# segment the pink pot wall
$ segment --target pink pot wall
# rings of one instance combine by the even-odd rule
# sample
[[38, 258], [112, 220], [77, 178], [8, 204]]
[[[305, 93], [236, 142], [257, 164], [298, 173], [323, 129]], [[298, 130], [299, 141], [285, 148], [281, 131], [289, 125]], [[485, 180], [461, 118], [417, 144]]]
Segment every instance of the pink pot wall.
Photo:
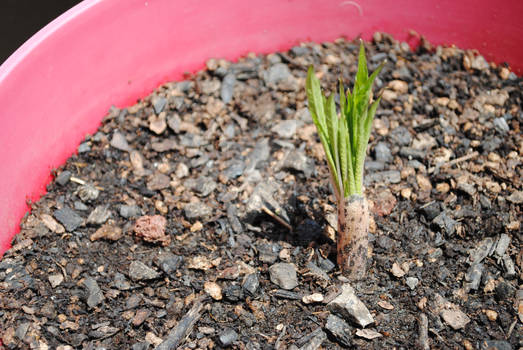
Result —
[[523, 67], [523, 1], [451, 0], [420, 1], [416, 0], [368, 0], [346, 1], [310, 0], [261, 0], [256, 2], [241, 0], [86, 0], [48, 25], [17, 50], [0, 68], [0, 217], [0, 255], [7, 249], [21, 218], [27, 210], [26, 200], [37, 200], [45, 191], [45, 185], [51, 180], [49, 171], [60, 166], [73, 152], [86, 133], [94, 132], [110, 106], [128, 106], [163, 82], [181, 78], [183, 72], [192, 72], [202, 68], [206, 59], [213, 57], [235, 59], [249, 52], [263, 53], [290, 48], [301, 41], [329, 41], [341, 36], [352, 38], [361, 35], [368, 40], [374, 31], [385, 31], [407, 41], [409, 29], [423, 34], [433, 43], [455, 44], [463, 48], [477, 48], [488, 60], [509, 62], [518, 75]]

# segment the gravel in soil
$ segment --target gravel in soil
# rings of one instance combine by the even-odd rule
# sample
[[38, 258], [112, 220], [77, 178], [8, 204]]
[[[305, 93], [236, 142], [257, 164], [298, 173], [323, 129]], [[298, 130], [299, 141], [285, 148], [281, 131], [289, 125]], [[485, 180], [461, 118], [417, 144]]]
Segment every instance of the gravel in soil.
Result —
[[21, 223], [22, 230], [0, 262], [0, 334], [5, 349], [190, 349], [223, 348], [254, 349], [415, 348], [516, 349], [523, 345], [522, 222], [522, 81], [502, 65], [489, 64], [477, 53], [450, 47], [433, 47], [425, 40], [415, 53], [386, 34], [376, 33], [373, 42], [366, 44], [371, 71], [386, 58], [387, 62], [375, 85], [383, 97], [375, 119], [366, 165], [365, 191], [372, 208], [370, 263], [367, 280], [353, 283], [343, 279], [334, 263], [335, 209], [322, 149], [307, 109], [304, 84], [307, 68], [313, 63], [324, 87], [332, 91], [340, 74], [346, 85], [353, 85], [359, 43], [341, 39], [333, 43], [305, 43], [286, 52], [261, 56], [249, 55], [235, 63], [214, 59], [207, 62], [207, 69], [181, 82], [168, 83], [127, 109], [111, 109], [96, 134], [86, 137], [77, 151], [57, 173], [47, 192]]

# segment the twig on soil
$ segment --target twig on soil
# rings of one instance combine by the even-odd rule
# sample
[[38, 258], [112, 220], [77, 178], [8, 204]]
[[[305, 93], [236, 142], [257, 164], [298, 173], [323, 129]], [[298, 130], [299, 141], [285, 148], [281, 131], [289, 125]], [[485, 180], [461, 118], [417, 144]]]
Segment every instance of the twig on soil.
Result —
[[170, 350], [175, 349], [188, 337], [192, 330], [195, 324], [200, 318], [202, 315], [202, 309], [204, 305], [207, 298], [206, 296], [203, 296], [194, 301], [194, 303], [190, 310], [186, 313], [178, 323], [169, 333], [167, 337], [161, 344], [154, 348], [156, 350]]
[[53, 258], [51, 258], [55, 263], [61, 270], [64, 277], [65, 278], [69, 277], [68, 276], [65, 268]]
[[283, 326], [282, 330], [275, 343], [275, 349], [279, 349], [283, 347], [282, 340], [286, 332], [286, 326]]
[[435, 202], [434, 200], [431, 201], [421, 206], [420, 209], [424, 209], [424, 208], [429, 206]]
[[440, 335], [439, 334], [435, 329], [431, 328], [429, 329], [428, 329], [431, 333], [435, 335], [442, 343], [447, 345], [447, 343], [444, 338]]
[[86, 183], [87, 182], [79, 178], [74, 177], [70, 177], [70, 181], [73, 182], [74, 182], [81, 185], [85, 185]]
[[263, 206], [262, 209], [266, 214], [270, 216], [279, 223], [283, 226], [287, 228], [288, 230], [292, 232], [292, 226], [272, 211], [265, 206]]
[[429, 174], [433, 173], [435, 170], [445, 166], [451, 166], [459, 163], [465, 161], [475, 158], [480, 154], [476, 151], [475, 151], [471, 153], [455, 159], [439, 164], [434, 167], [429, 168], [428, 171]]
[[517, 324], [517, 319], [515, 319], [511, 324], [508, 329], [505, 339], [509, 339], [514, 329], [516, 324]]
[[[86, 181], [76, 177], [72, 176], [70, 179], [71, 182], [74, 182], [81, 185], [85, 185], [87, 183]], [[97, 189], [101, 191], [105, 190], [104, 189], [103, 187], [97, 186], [93, 186]]]
[[430, 350], [430, 348], [428, 340], [428, 320], [427, 316], [423, 313], [421, 313], [418, 320], [419, 326], [419, 341], [420, 349], [425, 350]]

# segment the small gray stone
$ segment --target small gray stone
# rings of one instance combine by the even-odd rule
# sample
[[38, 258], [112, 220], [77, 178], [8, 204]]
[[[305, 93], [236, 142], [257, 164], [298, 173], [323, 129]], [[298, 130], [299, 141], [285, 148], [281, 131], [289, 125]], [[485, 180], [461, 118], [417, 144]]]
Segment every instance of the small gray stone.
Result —
[[296, 57], [303, 56], [309, 53], [309, 48], [305, 47], [298, 46], [291, 48], [290, 53]]
[[259, 256], [260, 261], [264, 263], [273, 264], [278, 258], [278, 254], [280, 250], [280, 246], [278, 244], [274, 243], [270, 243], [268, 244], [259, 244], [257, 248]]
[[125, 309], [130, 310], [128, 309], [133, 309], [139, 306], [143, 299], [143, 295], [139, 294], [132, 294], [126, 299]]
[[[166, 138], [168, 139], [163, 139], [162, 141], [156, 142], [152, 142], [151, 144], [151, 148], [155, 151], [160, 153], [169, 151], [174, 150], [178, 148], [178, 143], [175, 139], [171, 138]], [[139, 171], [144, 172], [144, 170], [139, 168], [134, 171]]]
[[399, 152], [401, 156], [410, 159], [417, 159], [422, 161], [425, 157], [426, 156], [426, 152], [422, 150], [416, 149], [409, 147], [402, 147]]
[[471, 58], [471, 68], [479, 70], [485, 70], [489, 69], [489, 65], [485, 58], [481, 55], [474, 56], [476, 57]]
[[439, 215], [434, 218], [432, 222], [433, 226], [437, 227], [440, 231], [444, 232], [447, 236], [451, 236], [455, 233], [456, 227], [457, 222], [453, 219], [448, 216], [445, 212], [441, 212]]
[[74, 209], [78, 211], [86, 211], [90, 208], [82, 202], [78, 200], [74, 202]]
[[122, 273], [116, 272], [113, 279], [112, 286], [120, 290], [129, 290], [131, 287], [130, 283], [128, 281]]
[[236, 205], [232, 204], [233, 203], [228, 203], [227, 208], [227, 216], [229, 223], [231, 227], [235, 233], [239, 234], [243, 232], [243, 228], [241, 223], [238, 217]]
[[465, 275], [465, 288], [467, 292], [471, 290], [477, 290], [481, 281], [481, 278], [484, 268], [483, 264], [480, 262], [481, 263], [472, 264]]
[[152, 99], [152, 103], [154, 110], [157, 115], [161, 113], [164, 109], [167, 103], [167, 99], [164, 97], [160, 97], [155, 97]]
[[502, 257], [505, 253], [511, 241], [511, 237], [509, 235], [505, 234], [501, 234], [496, 245], [495, 251], [495, 255], [498, 257]]
[[65, 170], [66, 171], [63, 171], [56, 177], [55, 182], [62, 186], [66, 185], [69, 181], [72, 175], [73, 174], [69, 171]]
[[110, 210], [109, 209], [109, 205], [107, 204], [105, 205], [100, 205], [95, 208], [89, 215], [87, 219], [87, 223], [90, 224], [95, 224], [100, 225], [104, 223], [110, 218], [112, 214]]
[[223, 288], [223, 294], [224, 298], [230, 302], [234, 303], [239, 301], [240, 300], [244, 299], [244, 295], [243, 291], [241, 287], [237, 285], [228, 285]]
[[232, 123], [230, 123], [226, 125], [223, 131], [223, 132], [227, 139], [231, 139], [235, 137], [236, 133], [234, 124]]
[[375, 54], [369, 58], [373, 62], [381, 62], [385, 60], [388, 56], [388, 54], [384, 52], [379, 53]]
[[271, 282], [286, 290], [290, 290], [296, 287], [298, 283], [295, 265], [288, 263], [276, 263], [269, 268], [270, 278]]
[[270, 155], [270, 150], [269, 141], [266, 137], [256, 143], [254, 148], [247, 157], [247, 166], [245, 170], [247, 172], [252, 172], [260, 162], [266, 161]]
[[244, 171], [245, 167], [245, 163], [241, 161], [236, 160], [231, 162], [229, 166], [223, 171], [223, 175], [227, 177], [227, 179], [232, 180], [230, 179], [235, 179], [242, 175]]
[[52, 288], [56, 288], [58, 286], [63, 282], [64, 278], [62, 274], [60, 273], [56, 274], [53, 274], [48, 276], [48, 279], [50, 283]]
[[204, 146], [208, 144], [208, 141], [204, 139], [201, 135], [191, 133], [187, 133], [180, 136], [180, 145], [185, 147], [192, 148], [198, 148]]
[[432, 202], [428, 204], [430, 205], [426, 205], [421, 208], [421, 211], [426, 218], [430, 221], [431, 221], [441, 213], [441, 207], [439, 202], [435, 201]]
[[212, 178], [204, 176], [200, 176], [199, 178], [195, 179], [187, 179], [184, 183], [185, 188], [189, 188], [199, 194], [203, 197], [205, 197], [212, 193], [216, 188], [217, 184]]
[[197, 152], [197, 156], [194, 157], [196, 158], [191, 159], [190, 164], [191, 168], [196, 168], [201, 166], [209, 162], [210, 158], [209, 157], [206, 153], [202, 153], [198, 151]]
[[[318, 328], [305, 337], [306, 338], [306, 342], [298, 349], [301, 350], [316, 350], [320, 348], [322, 344], [327, 338], [327, 336], [325, 332], [320, 329], [322, 328]], [[291, 346], [287, 349], [291, 350]]]
[[72, 232], [77, 228], [84, 222], [83, 218], [70, 208], [65, 206], [61, 209], [55, 210], [53, 214], [56, 220], [57, 220], [65, 227], [68, 232]]
[[78, 153], [85, 153], [90, 151], [91, 149], [90, 144], [86, 142], [84, 142], [79, 145], [77, 149]]
[[298, 120], [292, 119], [290, 120], [285, 120], [278, 123], [271, 128], [271, 131], [277, 133], [280, 138], [291, 138], [295, 135], [296, 131], [296, 130], [300, 125], [301, 124]]
[[390, 137], [394, 140], [394, 143], [405, 146], [410, 144], [412, 137], [408, 129], [402, 126], [400, 126], [396, 128], [390, 133]]
[[264, 205], [276, 213], [287, 222], [291, 222], [286, 211], [273, 197], [274, 193], [278, 191], [279, 187], [278, 183], [271, 181], [257, 183], [255, 188], [246, 205], [247, 221], [251, 222], [259, 216], [262, 212]]
[[318, 254], [318, 266], [327, 273], [333, 270], [336, 266], [331, 260], [327, 258], [325, 259], [320, 255], [322, 254]]
[[408, 161], [407, 166], [414, 168], [415, 170], [419, 170], [421, 169], [424, 173], [425, 169], [425, 165], [419, 161], [415, 159], [412, 159]]
[[193, 203], [189, 203], [184, 206], [184, 213], [187, 219], [204, 219], [212, 215], [212, 209], [208, 206], [205, 204], [201, 202], [195, 202]]
[[129, 277], [134, 281], [150, 280], [158, 278], [161, 274], [139, 261], [132, 261], [129, 268]]
[[[3, 266], [0, 266], [0, 270], [9, 270], [3, 279], [5, 283], [2, 288], [8, 291], [17, 290], [30, 286], [34, 286], [34, 281], [28, 273], [23, 265], [19, 265], [19, 262], [8, 261], [8, 263]], [[5, 272], [0, 272], [0, 280], [2, 280], [2, 276]], [[4, 261], [8, 259], [4, 259], [3, 261], [0, 261], [0, 264]]]
[[232, 345], [239, 337], [237, 333], [232, 329], [230, 328], [225, 328], [219, 335], [219, 340], [221, 345], [225, 347], [228, 346]]
[[504, 254], [502, 258], [503, 266], [505, 269], [505, 275], [504, 275], [507, 279], [511, 279], [515, 277], [516, 276], [516, 272], [514, 263], [508, 254]]
[[374, 322], [373, 318], [367, 308], [356, 295], [353, 288], [347, 283], [342, 285], [341, 292], [338, 296], [327, 305], [329, 311], [340, 316], [346, 320], [354, 323], [362, 328]]
[[[99, 339], [102, 338], [106, 338], [111, 336], [117, 333], [120, 329], [109, 325], [109, 321], [100, 325], [96, 325], [90, 326], [94, 329], [87, 334], [91, 338]], [[95, 350], [106, 350], [106, 348], [98, 348]]]
[[343, 319], [333, 314], [329, 314], [325, 327], [329, 332], [336, 340], [339, 344], [345, 347], [350, 347], [352, 338], [351, 333], [352, 329]]
[[267, 84], [277, 84], [288, 79], [292, 78], [292, 75], [287, 65], [283, 63], [276, 63], [269, 68], [264, 74], [264, 79]]
[[390, 170], [388, 171], [384, 171], [368, 174], [365, 177], [364, 181], [367, 186], [372, 184], [375, 183], [379, 183], [392, 184], [399, 183], [401, 180], [401, 175], [399, 171], [394, 170]]
[[110, 142], [110, 145], [115, 148], [122, 151], [129, 151], [131, 150], [129, 145], [124, 135], [117, 131], [115, 131], [112, 138]]
[[383, 142], [378, 142], [380, 143], [377, 143], [374, 149], [376, 162], [377, 161], [384, 162], [388, 162], [392, 161], [393, 157], [392, 156], [391, 151], [387, 143]]
[[186, 164], [182, 163], [178, 163], [176, 167], [175, 173], [176, 177], [180, 179], [188, 176], [189, 174], [189, 168]]
[[495, 129], [501, 134], [505, 134], [509, 132], [510, 130], [510, 128], [506, 121], [503, 117], [499, 117], [501, 118], [495, 118], [493, 122]]
[[215, 79], [204, 79], [199, 81], [199, 86], [202, 93], [202, 94], [207, 95], [212, 95], [220, 89], [221, 82], [219, 80]]
[[97, 282], [93, 278], [89, 277], [87, 277], [83, 282], [88, 291], [87, 304], [90, 308], [94, 308], [104, 300], [104, 296]]
[[253, 273], [246, 276], [245, 277], [242, 284], [242, 288], [251, 296], [255, 295], [259, 287], [259, 281], [257, 273]]
[[182, 122], [180, 116], [177, 114], [173, 114], [167, 118], [167, 124], [177, 135], [180, 131], [180, 127]]
[[306, 177], [310, 177], [314, 171], [314, 161], [306, 156], [304, 152], [299, 150], [290, 150], [284, 160], [282, 168], [286, 168], [302, 172], [304, 173]]
[[414, 277], [407, 277], [406, 279], [406, 283], [412, 291], [413, 290], [417, 287], [417, 286], [419, 282], [418, 278]]
[[164, 271], [169, 277], [174, 277], [178, 269], [181, 265], [183, 261], [183, 257], [173, 254], [169, 252], [161, 252], [158, 257], [158, 265], [162, 271]]
[[479, 344], [478, 348], [481, 350], [511, 350], [513, 349], [510, 343], [504, 340], [484, 340]]
[[158, 173], [153, 174], [150, 178], [147, 183], [147, 188], [152, 191], [154, 191], [164, 189], [169, 187], [170, 185], [170, 181], [171, 181], [170, 177], [164, 174], [158, 172]]
[[515, 204], [519, 204], [523, 203], [523, 191], [514, 191], [512, 194], [505, 198], [510, 202]]
[[119, 214], [123, 217], [128, 219], [129, 218], [137, 217], [142, 215], [142, 212], [139, 206], [135, 205], [121, 205], [119, 209]]
[[370, 174], [370, 172], [374, 172], [381, 171], [385, 169], [385, 164], [382, 162], [378, 161], [366, 160], [364, 166], [366, 171], [367, 170]]
[[234, 94], [234, 89], [236, 82], [236, 78], [234, 74], [232, 73], [228, 73], [230, 74], [225, 75], [222, 82], [220, 94], [222, 101], [226, 104], [230, 102], [231, 101]]
[[458, 184], [457, 188], [462, 191], [466, 193], [471, 196], [475, 196], [473, 195], [477, 192], [474, 184], [470, 183], [465, 183], [463, 182]]
[[325, 271], [320, 268], [315, 264], [311, 261], [309, 262], [308, 262], [306, 266], [308, 270], [308, 274], [309, 274], [319, 279], [326, 280], [324, 281], [328, 281], [331, 279], [330, 278]]
[[470, 264], [478, 264], [490, 254], [494, 243], [493, 239], [491, 237], [487, 237], [479, 243], [475, 249], [469, 251], [469, 258], [468, 260]]
[[141, 342], [137, 343], [136, 343], [132, 345], [131, 350], [148, 350], [150, 345], [150, 343], [146, 341]]
[[399, 245], [399, 243], [395, 240], [390, 238], [390, 237], [383, 235], [379, 235], [376, 240], [377, 245], [381, 248], [385, 250], [389, 250], [391, 251], [396, 249]]
[[464, 327], [470, 322], [470, 318], [464, 313], [461, 310], [457, 309], [448, 309], [441, 311], [440, 315], [447, 324], [451, 326], [455, 331]]
[[103, 132], [99, 131], [93, 136], [92, 140], [96, 142], [100, 142], [107, 139], [106, 135]]
[[23, 340], [24, 339], [31, 324], [30, 322], [25, 322], [23, 323], [22, 323], [16, 328], [15, 335], [19, 340]]

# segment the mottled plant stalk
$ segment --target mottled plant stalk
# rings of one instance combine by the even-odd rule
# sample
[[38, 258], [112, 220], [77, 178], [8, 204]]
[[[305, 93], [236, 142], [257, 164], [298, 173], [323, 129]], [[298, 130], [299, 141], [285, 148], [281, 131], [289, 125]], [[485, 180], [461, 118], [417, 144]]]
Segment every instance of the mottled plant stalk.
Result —
[[361, 280], [366, 276], [368, 252], [368, 237], [369, 215], [368, 205], [364, 196], [358, 195], [352, 195], [345, 199], [343, 204], [338, 206], [338, 223], [337, 246], [337, 262], [344, 276], [352, 280]]
[[363, 181], [364, 162], [373, 119], [380, 99], [372, 100], [372, 84], [384, 65], [382, 63], [369, 77], [363, 43], [361, 43], [357, 71], [353, 91], [346, 90], [340, 79], [339, 92], [339, 113], [338, 115], [333, 93], [327, 98], [321, 90], [320, 83], [311, 66], [307, 75], [306, 90], [312, 119], [317, 128], [318, 134], [324, 150], [330, 175], [330, 179], [335, 196], [338, 212], [337, 255], [337, 262], [343, 274], [351, 280], [358, 280], [365, 277], [367, 268], [369, 214], [367, 201], [364, 196]]

